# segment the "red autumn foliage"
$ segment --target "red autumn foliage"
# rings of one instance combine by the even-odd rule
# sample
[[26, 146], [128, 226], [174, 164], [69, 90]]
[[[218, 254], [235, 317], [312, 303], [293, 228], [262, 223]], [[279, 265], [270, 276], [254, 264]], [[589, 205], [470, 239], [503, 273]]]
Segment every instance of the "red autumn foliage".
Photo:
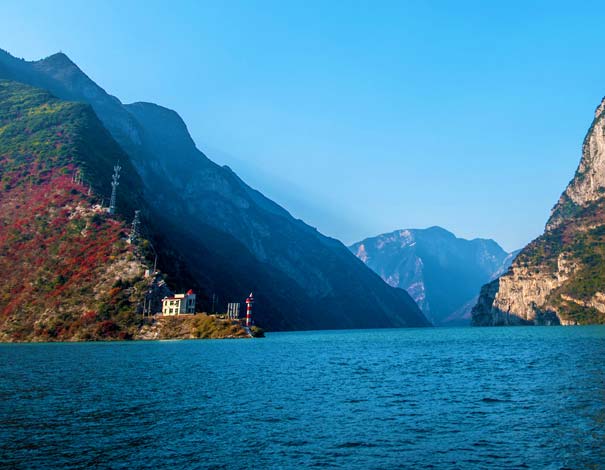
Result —
[[[82, 299], [83, 303], [94, 298], [94, 288], [99, 273], [111, 257], [119, 256], [129, 249], [119, 237], [124, 229], [123, 224], [102, 214], [92, 224], [90, 214], [92, 202], [86, 197], [84, 188], [72, 182], [71, 175], [54, 170], [37, 175], [33, 164], [27, 174], [35, 176], [36, 184], [20, 184], [0, 192], [0, 270], [3, 274], [3, 285], [0, 291], [0, 327], [18, 314], [19, 320], [24, 329], [33, 328], [37, 310], [49, 306], [61, 310], [67, 300]], [[60, 339], [69, 335], [68, 327], [57, 325], [44, 331], [48, 337]], [[114, 335], [115, 323], [103, 323], [97, 329], [100, 335]], [[97, 312], [89, 311], [80, 317], [82, 325], [94, 323], [97, 319]], [[119, 294], [120, 289], [113, 289], [110, 297], [115, 298]], [[18, 329], [12, 337], [16, 340], [22, 334]], [[16, 176], [8, 175], [11, 180], [17, 180]]]
[[93, 311], [88, 311], [81, 316], [81, 319], [82, 323], [87, 324], [93, 323], [96, 321], [97, 317], [97, 313]]
[[110, 320], [106, 320], [97, 324], [96, 331], [97, 334], [102, 337], [114, 337], [118, 334], [119, 330], [119, 326], [114, 322]]

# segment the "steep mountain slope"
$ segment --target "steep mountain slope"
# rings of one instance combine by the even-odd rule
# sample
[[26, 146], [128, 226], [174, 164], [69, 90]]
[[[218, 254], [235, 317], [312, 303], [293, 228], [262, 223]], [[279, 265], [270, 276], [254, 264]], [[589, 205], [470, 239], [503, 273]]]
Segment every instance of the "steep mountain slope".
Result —
[[584, 141], [581, 160], [575, 175], [553, 209], [543, 234], [524, 248], [507, 273], [482, 288], [479, 300], [472, 312], [473, 324], [481, 326], [496, 325], [541, 324], [580, 324], [605, 323], [605, 99], [596, 110], [595, 117]]
[[467, 324], [470, 320], [470, 311], [475, 302], [479, 288], [507, 268], [512, 259], [495, 241], [481, 239], [467, 240], [459, 238], [448, 231], [439, 227], [432, 227], [427, 229], [400, 230], [366, 239], [351, 246], [351, 251], [392, 286], [406, 289], [422, 309], [423, 313], [435, 324]]
[[[244, 183], [229, 168], [217, 166], [196, 148], [183, 122], [175, 112], [150, 103], [123, 104], [100, 88], [62, 53], [36, 62], [25, 62], [0, 51], [0, 76], [45, 88], [61, 98], [90, 103], [108, 130], [130, 157], [144, 183], [144, 197], [156, 215], [152, 223], [160, 229], [157, 237], [170, 252], [162, 250], [158, 265], [178, 282], [180, 271], [191, 273], [195, 289], [201, 293], [202, 305], [208, 308], [212, 293], [216, 293], [223, 302], [242, 299], [253, 289], [257, 298], [257, 319], [265, 328], [273, 330], [405, 326], [421, 326], [429, 324], [408, 294], [404, 290], [391, 288], [350, 254], [344, 245], [319, 233]], [[174, 258], [182, 260], [175, 266]]]
[[137, 320], [134, 313], [150, 283], [141, 278], [145, 268], [143, 256], [126, 242], [127, 226], [118, 219], [109, 217], [99, 204], [109, 183], [113, 162], [122, 159], [123, 181], [127, 184], [117, 210], [122, 214], [132, 218], [133, 209], [141, 200], [136, 188], [140, 182], [127, 157], [103, 127], [89, 106], [57, 100], [46, 92], [18, 83], [0, 80], [0, 274], [0, 341], [32, 340], [105, 339], [132, 335]]

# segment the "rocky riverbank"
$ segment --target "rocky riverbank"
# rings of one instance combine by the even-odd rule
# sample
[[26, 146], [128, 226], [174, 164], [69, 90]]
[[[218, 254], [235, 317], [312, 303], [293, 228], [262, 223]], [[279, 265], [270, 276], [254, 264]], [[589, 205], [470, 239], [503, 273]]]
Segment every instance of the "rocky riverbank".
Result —
[[[239, 321], [223, 319], [211, 315], [201, 314], [194, 315], [166, 316], [161, 316], [145, 319], [143, 324], [138, 331], [134, 334], [132, 339], [139, 340], [187, 339], [227, 339], [250, 338], [250, 336]], [[264, 336], [263, 331], [257, 327], [252, 327], [251, 331], [255, 338]]]

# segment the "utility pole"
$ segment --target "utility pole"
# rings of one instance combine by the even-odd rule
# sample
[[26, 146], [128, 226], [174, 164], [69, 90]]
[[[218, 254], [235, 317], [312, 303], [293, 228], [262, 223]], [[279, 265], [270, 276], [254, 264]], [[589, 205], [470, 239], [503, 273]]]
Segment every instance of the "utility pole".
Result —
[[111, 181], [112, 190], [109, 209], [109, 214], [113, 215], [115, 212], [116, 200], [116, 196], [117, 186], [119, 185], [120, 171], [122, 169], [118, 161], [118, 164], [114, 166], [114, 172], [112, 176], [112, 183]]
[[143, 316], [151, 316], [151, 312], [152, 300], [151, 295], [152, 297], [152, 289], [149, 289], [144, 299], [144, 305]]

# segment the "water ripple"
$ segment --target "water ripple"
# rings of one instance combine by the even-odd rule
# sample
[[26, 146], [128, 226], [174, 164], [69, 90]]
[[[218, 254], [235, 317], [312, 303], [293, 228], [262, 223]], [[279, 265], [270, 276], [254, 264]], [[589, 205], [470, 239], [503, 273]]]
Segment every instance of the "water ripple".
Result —
[[198, 469], [298, 468], [389, 469], [407, 468], [498, 469], [521, 468], [602, 468], [605, 457], [605, 327], [521, 328], [382, 330], [269, 334], [265, 340], [71, 344], [0, 345], [0, 468], [49, 468]]

